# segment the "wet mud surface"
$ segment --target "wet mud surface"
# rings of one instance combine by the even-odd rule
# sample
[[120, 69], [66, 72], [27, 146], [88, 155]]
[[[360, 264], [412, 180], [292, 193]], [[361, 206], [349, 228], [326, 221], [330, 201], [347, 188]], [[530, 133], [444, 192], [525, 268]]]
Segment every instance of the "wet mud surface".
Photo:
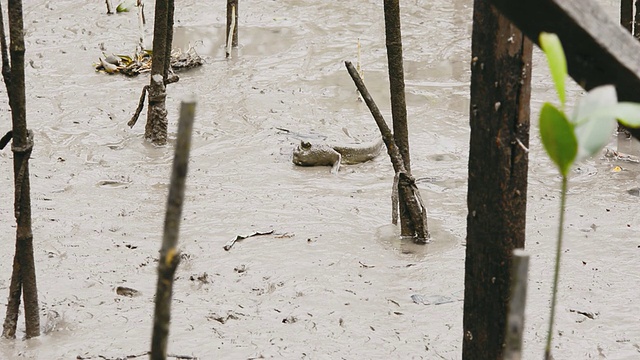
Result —
[[[403, 34], [413, 169], [429, 211], [433, 243], [424, 247], [400, 241], [390, 223], [392, 168], [385, 155], [360, 165], [345, 166], [334, 176], [329, 167], [303, 168], [291, 164], [291, 149], [302, 140], [348, 141], [341, 128], [358, 137], [369, 138], [377, 131], [371, 115], [358, 98], [342, 61], [355, 59], [360, 38], [365, 82], [386, 117], [390, 118], [381, 2], [247, 1], [240, 8], [240, 49], [224, 61], [224, 4], [188, 0], [176, 4], [176, 46], [194, 45], [206, 61], [203, 67], [181, 74], [181, 81], [168, 87], [169, 137], [175, 138], [179, 101], [190, 92], [199, 96], [180, 241], [182, 257], [175, 284], [169, 352], [207, 359], [289, 358], [322, 359], [336, 358], [459, 359], [461, 355], [467, 172], [471, 1], [404, 1]], [[144, 124], [126, 127], [147, 77], [128, 78], [94, 72], [92, 65], [102, 53], [132, 53], [137, 40], [136, 13], [106, 16], [103, 2], [25, 0], [28, 122], [36, 140], [31, 166], [34, 241], [44, 335], [27, 341], [0, 340], [0, 359], [74, 359], [78, 356], [116, 358], [149, 350], [156, 270], [173, 147], [156, 148], [143, 141]], [[640, 356], [640, 276], [637, 265], [640, 254], [638, 197], [628, 190], [638, 187], [639, 164], [597, 157], [579, 165], [571, 176], [566, 235], [557, 317], [556, 358], [630, 359]], [[546, 329], [558, 211], [560, 179], [542, 151], [535, 126], [531, 141], [527, 249], [532, 256], [526, 322], [525, 359], [541, 358]], [[0, 292], [8, 293], [15, 230], [10, 150], [0, 151], [0, 231], [1, 235]], [[534, 120], [541, 103], [556, 97], [540, 52], [535, 54], [532, 107]], [[249, 237], [235, 243], [228, 252], [222, 248], [235, 236], [274, 230], [272, 234]], [[9, 112], [3, 85], [0, 108], [7, 129]], [[617, 13], [614, 2], [602, 2], [613, 17]], [[571, 91], [573, 99], [581, 93], [574, 85]], [[147, 4], [147, 19], [152, 19], [152, 6]]]

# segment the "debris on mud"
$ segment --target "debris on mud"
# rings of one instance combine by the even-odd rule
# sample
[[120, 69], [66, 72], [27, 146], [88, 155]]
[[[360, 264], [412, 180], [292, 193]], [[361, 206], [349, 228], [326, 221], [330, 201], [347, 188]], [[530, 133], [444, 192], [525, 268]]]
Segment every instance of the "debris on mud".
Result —
[[[107, 55], [103, 53], [104, 58], [100, 57], [97, 63], [94, 64], [96, 71], [101, 71], [110, 74], [120, 73], [130, 77], [136, 76], [142, 73], [150, 72], [151, 68], [152, 54], [152, 50], [143, 50], [141, 51], [136, 51], [133, 56], [125, 55]], [[171, 67], [174, 72], [198, 67], [203, 65], [203, 59], [197, 53], [192, 46], [185, 52], [179, 49], [172, 50], [171, 57]]]
[[[89, 355], [83, 356], [85, 355], [78, 355], [75, 360], [87, 360], [92, 359], [111, 360], [115, 360], [130, 359], [146, 357], [150, 355], [150, 352], [143, 352], [145, 353], [126, 355], [122, 357], [109, 357], [102, 355], [91, 356]], [[181, 355], [167, 354], [166, 357], [168, 358], [172, 358], [180, 360], [198, 360], [198, 357], [187, 355]]]
[[225, 251], [229, 251], [233, 246], [236, 242], [250, 237], [264, 235], [269, 235], [274, 233], [274, 230], [270, 230], [268, 231], [257, 231], [251, 234], [247, 235], [238, 235], [234, 238], [228, 242], [223, 247]]
[[191, 281], [197, 281], [203, 284], [208, 284], [212, 281], [209, 278], [209, 277], [208, 273], [205, 272], [199, 275], [191, 275], [189, 279]]
[[121, 296], [132, 297], [136, 297], [141, 295], [141, 292], [137, 290], [131, 288], [120, 286], [119, 285], [116, 289], [116, 294], [117, 294]]
[[440, 305], [460, 301], [464, 300], [460, 298], [438, 295], [424, 296], [419, 294], [415, 294], [410, 296], [414, 303], [422, 305]]
[[574, 313], [585, 316], [587, 318], [594, 320], [599, 314], [597, 313], [582, 311], [574, 309], [569, 309], [569, 312]]
[[616, 160], [633, 163], [640, 163], [640, 159], [636, 156], [622, 153], [618, 151], [614, 150], [610, 148], [606, 148], [603, 150], [603, 154], [604, 158], [611, 160]]
[[222, 324], [224, 324], [229, 320], [236, 320], [240, 319], [238, 315], [242, 315], [231, 310], [229, 311], [228, 311], [226, 315], [220, 315], [216, 313], [211, 313], [205, 318], [208, 320], [214, 320]]

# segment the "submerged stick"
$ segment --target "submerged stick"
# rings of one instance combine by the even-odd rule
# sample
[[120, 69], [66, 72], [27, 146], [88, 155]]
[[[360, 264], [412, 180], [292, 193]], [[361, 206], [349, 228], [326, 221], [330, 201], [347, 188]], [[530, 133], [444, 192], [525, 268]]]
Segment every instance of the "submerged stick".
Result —
[[154, 360], [165, 360], [167, 356], [167, 348], [170, 320], [170, 310], [174, 277], [180, 258], [180, 254], [177, 248], [179, 230], [184, 198], [184, 191], [188, 167], [188, 161], [191, 144], [191, 138], [196, 104], [195, 100], [182, 101], [181, 107], [176, 146], [168, 198], [164, 227], [164, 232], [158, 267], [158, 274], [157, 289], [155, 299], [155, 309], [151, 353], [150, 358]]
[[523, 249], [515, 249], [513, 252], [512, 264], [511, 287], [511, 294], [509, 304], [509, 310], [507, 315], [505, 343], [504, 360], [520, 360], [522, 357], [522, 351], [523, 335], [525, 319], [524, 315], [526, 300], [528, 275], [529, 257]]

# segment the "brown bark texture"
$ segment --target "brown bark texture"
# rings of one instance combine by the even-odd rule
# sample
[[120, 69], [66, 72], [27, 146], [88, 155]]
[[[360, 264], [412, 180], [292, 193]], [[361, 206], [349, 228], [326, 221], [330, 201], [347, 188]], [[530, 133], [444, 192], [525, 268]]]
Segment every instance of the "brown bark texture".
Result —
[[362, 97], [371, 112], [373, 117], [377, 124], [384, 142], [398, 180], [398, 192], [399, 202], [404, 204], [408, 212], [412, 227], [415, 231], [415, 242], [420, 243], [427, 243], [430, 239], [430, 235], [427, 224], [427, 217], [426, 208], [423, 204], [414, 178], [406, 171], [403, 160], [398, 147], [395, 142], [393, 135], [376, 104], [371, 96], [358, 72], [351, 62], [345, 60], [345, 65], [350, 75]]
[[14, 211], [17, 224], [16, 241], [16, 250], [13, 267], [6, 318], [3, 327], [3, 336], [14, 339], [17, 325], [21, 291], [24, 301], [26, 334], [27, 338], [35, 337], [40, 335], [39, 311], [33, 245], [33, 239], [31, 219], [30, 187], [28, 162], [33, 148], [33, 133], [27, 129], [26, 118], [26, 107], [24, 57], [25, 50], [24, 39], [22, 4], [21, 0], [8, 0], [9, 35], [10, 37], [9, 56], [7, 56], [4, 29], [0, 33], [2, 40], [1, 48], [3, 59], [3, 67], [2, 71], [7, 89], [12, 117], [13, 135], [12, 150], [14, 154], [14, 176], [15, 194]]
[[[406, 107], [403, 62], [403, 57], [399, 0], [384, 0], [384, 7], [385, 30], [389, 77], [391, 105], [393, 126], [394, 138], [404, 162], [404, 166], [408, 174], [411, 175], [410, 154], [408, 136], [407, 114]], [[401, 229], [402, 236], [413, 236], [415, 233], [415, 229], [409, 217], [410, 216], [405, 202], [399, 202], [399, 209]], [[403, 199], [402, 189], [398, 189], [399, 197]]]
[[195, 114], [196, 101], [182, 102], [180, 113], [176, 146], [168, 198], [164, 227], [164, 231], [158, 267], [158, 278], [155, 301], [155, 307], [151, 354], [150, 358], [154, 360], [165, 360], [167, 356], [167, 346], [170, 323], [170, 313], [174, 275], [180, 260], [180, 254], [177, 248], [180, 223], [184, 198], [184, 192], [188, 167], [188, 163], [193, 125]]
[[227, 22], [226, 23], [226, 35], [225, 39], [229, 39], [229, 34], [232, 21], [232, 16], [234, 16], [235, 23], [234, 30], [232, 37], [232, 47], [238, 47], [238, 0], [227, 0], [226, 17]]
[[169, 6], [170, 0], [157, 0], [155, 6], [153, 49], [151, 74], [148, 92], [148, 105], [147, 122], [145, 128], [145, 138], [153, 143], [157, 145], [165, 145], [167, 140], [167, 128], [168, 124], [166, 106], [166, 87], [164, 83], [166, 76], [166, 62], [170, 62], [170, 58], [167, 57], [168, 24]]
[[529, 105], [532, 43], [504, 17], [495, 11], [486, 0], [474, 0], [471, 74], [470, 136], [467, 233], [465, 275], [463, 359], [502, 359], [505, 340], [505, 331], [511, 276], [510, 272], [512, 251], [516, 248], [524, 247], [525, 239], [526, 204], [528, 157], [526, 148], [529, 141]]

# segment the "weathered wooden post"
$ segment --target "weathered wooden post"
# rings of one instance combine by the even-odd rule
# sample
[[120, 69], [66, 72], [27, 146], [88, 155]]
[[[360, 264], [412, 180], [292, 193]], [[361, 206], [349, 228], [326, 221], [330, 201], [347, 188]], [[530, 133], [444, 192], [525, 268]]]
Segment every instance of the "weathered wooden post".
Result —
[[166, 212], [163, 238], [158, 266], [158, 277], [155, 301], [155, 310], [151, 354], [151, 360], [165, 360], [167, 356], [167, 345], [170, 322], [170, 310], [174, 275], [180, 260], [180, 254], [177, 247], [179, 230], [184, 198], [184, 191], [187, 173], [192, 131], [195, 114], [195, 99], [182, 102], [179, 121], [177, 139]]
[[522, 33], [485, 0], [474, 0], [471, 71], [470, 136], [468, 196], [467, 237], [465, 271], [463, 359], [502, 359], [505, 341], [505, 326], [511, 282], [511, 258], [513, 249], [524, 247], [525, 235], [528, 158], [530, 81], [532, 44]]

